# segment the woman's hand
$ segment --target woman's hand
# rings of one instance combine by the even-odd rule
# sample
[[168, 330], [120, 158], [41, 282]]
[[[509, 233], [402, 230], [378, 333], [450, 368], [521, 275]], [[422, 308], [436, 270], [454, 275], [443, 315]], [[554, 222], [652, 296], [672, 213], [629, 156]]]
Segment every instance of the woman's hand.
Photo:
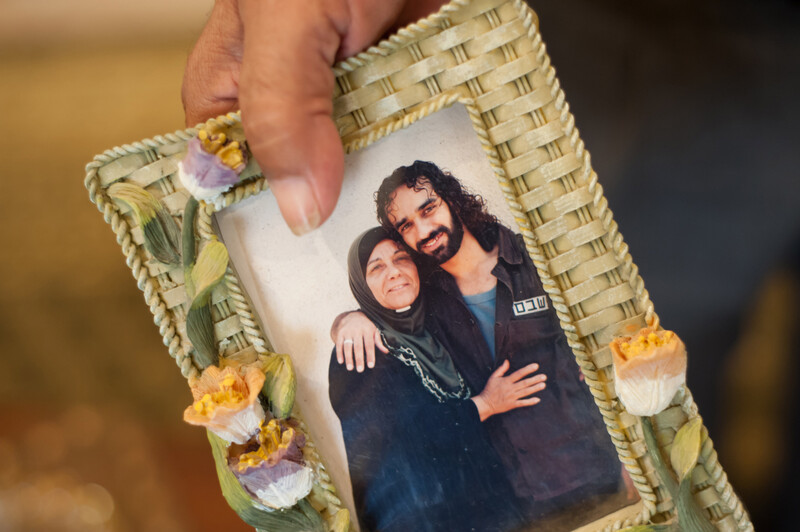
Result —
[[355, 369], [359, 372], [363, 372], [365, 359], [368, 367], [373, 368], [375, 364], [375, 347], [387, 354], [389, 349], [383, 343], [379, 329], [360, 310], [341, 314], [334, 321], [331, 331], [331, 337], [336, 346], [337, 360], [339, 364], [345, 363], [348, 371]]
[[546, 388], [546, 375], [542, 374], [528, 376], [539, 370], [539, 365], [535, 363], [530, 364], [516, 371], [508, 376], [504, 376], [509, 368], [510, 364], [507, 359], [498, 369], [493, 372], [482, 392], [478, 395], [471, 398], [476, 405], [482, 422], [493, 415], [498, 414], [522, 407], [534, 405], [540, 402], [539, 397], [529, 397], [533, 394]]

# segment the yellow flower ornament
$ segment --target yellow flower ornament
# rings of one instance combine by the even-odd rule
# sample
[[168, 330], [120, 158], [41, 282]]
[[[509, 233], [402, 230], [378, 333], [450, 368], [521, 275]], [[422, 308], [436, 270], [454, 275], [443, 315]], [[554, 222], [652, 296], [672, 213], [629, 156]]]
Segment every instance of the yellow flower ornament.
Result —
[[244, 444], [259, 431], [260, 423], [266, 418], [259, 397], [265, 378], [263, 371], [255, 366], [226, 367], [223, 371], [213, 365], [206, 368], [199, 379], [191, 387], [194, 400], [193, 404], [184, 411], [184, 419], [187, 423], [204, 426], [221, 438], [229, 442]]
[[614, 364], [615, 383], [617, 395], [624, 406], [630, 413], [639, 416], [651, 416], [665, 409], [686, 380], [687, 356], [684, 344], [674, 332], [654, 329], [648, 327], [641, 329], [636, 335], [617, 338], [610, 343]]

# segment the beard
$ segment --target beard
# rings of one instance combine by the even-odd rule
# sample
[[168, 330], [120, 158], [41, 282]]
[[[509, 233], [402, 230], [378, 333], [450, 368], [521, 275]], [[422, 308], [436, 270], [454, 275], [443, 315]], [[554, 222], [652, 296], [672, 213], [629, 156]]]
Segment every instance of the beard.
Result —
[[[440, 226], [436, 229], [426, 238], [417, 244], [417, 252], [432, 259], [439, 265], [443, 264], [451, 259], [459, 250], [463, 240], [464, 233], [464, 229], [461, 221], [454, 217], [452, 221], [452, 227]], [[446, 235], [446, 243], [427, 253], [422, 250], [423, 245], [437, 238], [440, 235]]]

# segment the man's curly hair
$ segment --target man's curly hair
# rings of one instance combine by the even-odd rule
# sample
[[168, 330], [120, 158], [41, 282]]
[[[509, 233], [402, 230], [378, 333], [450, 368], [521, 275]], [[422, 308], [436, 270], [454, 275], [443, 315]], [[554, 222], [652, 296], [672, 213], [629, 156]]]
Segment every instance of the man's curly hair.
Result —
[[436, 164], [419, 160], [408, 166], [399, 167], [388, 177], [384, 179], [375, 195], [378, 219], [381, 225], [395, 235], [397, 231], [388, 218], [387, 209], [394, 199], [394, 192], [402, 185], [419, 192], [429, 183], [434, 192], [446, 202], [452, 215], [462, 222], [465, 228], [475, 236], [481, 246], [488, 251], [496, 245], [498, 220], [495, 216], [487, 212], [485, 202], [481, 196], [469, 193], [463, 186], [458, 179], [448, 172], [440, 169]]

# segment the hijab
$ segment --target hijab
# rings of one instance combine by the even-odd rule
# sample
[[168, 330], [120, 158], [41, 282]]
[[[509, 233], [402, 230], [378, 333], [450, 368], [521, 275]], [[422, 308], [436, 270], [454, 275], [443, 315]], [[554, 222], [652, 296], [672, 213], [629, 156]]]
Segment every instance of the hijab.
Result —
[[348, 256], [348, 271], [351, 290], [359, 305], [362, 312], [380, 329], [391, 354], [405, 364], [412, 367], [423, 382], [424, 386], [441, 401], [450, 398], [469, 398], [469, 390], [454, 365], [449, 353], [424, 327], [425, 315], [424, 297], [419, 294], [409, 308], [398, 310], [388, 309], [379, 304], [366, 282], [366, 266], [370, 256], [377, 245], [384, 240], [395, 241], [383, 227], [374, 227], [361, 234], [352, 244]]

